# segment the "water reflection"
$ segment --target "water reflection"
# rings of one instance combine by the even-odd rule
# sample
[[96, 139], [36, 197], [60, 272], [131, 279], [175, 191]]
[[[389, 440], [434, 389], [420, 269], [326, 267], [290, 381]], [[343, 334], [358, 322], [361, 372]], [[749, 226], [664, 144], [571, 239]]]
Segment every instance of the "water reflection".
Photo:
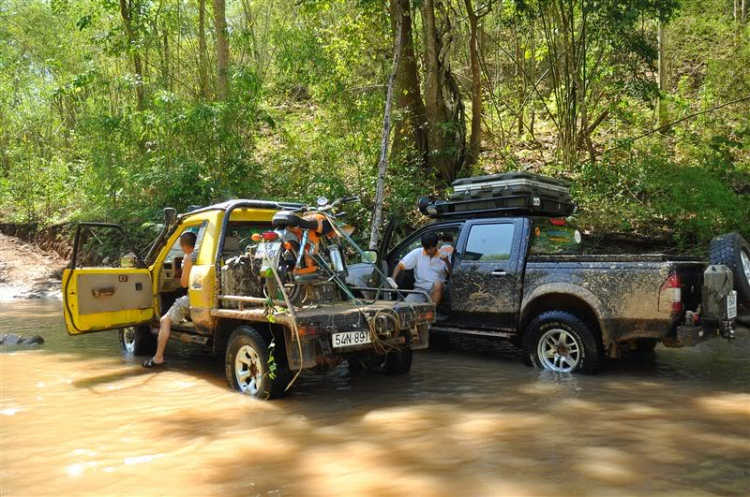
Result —
[[205, 495], [213, 494], [276, 495], [510, 495], [611, 494], [748, 495], [750, 487], [750, 340], [745, 333], [732, 345], [718, 340], [695, 349], [671, 350], [659, 348], [651, 361], [617, 360], [600, 376], [590, 377], [553, 374], [524, 367], [515, 348], [480, 339], [459, 345], [455, 339], [416, 356], [412, 373], [399, 379], [350, 370], [344, 365], [324, 375], [304, 374], [290, 398], [274, 402], [256, 401], [227, 390], [221, 361], [192, 346], [170, 343], [170, 368], [159, 373], [142, 369], [137, 359], [120, 354], [115, 333], [70, 338], [64, 333], [59, 301], [0, 302], [0, 333], [41, 334], [48, 342], [38, 350], [1, 352], [2, 398], [0, 408], [2, 455], [0, 478], [4, 495], [48, 494]]

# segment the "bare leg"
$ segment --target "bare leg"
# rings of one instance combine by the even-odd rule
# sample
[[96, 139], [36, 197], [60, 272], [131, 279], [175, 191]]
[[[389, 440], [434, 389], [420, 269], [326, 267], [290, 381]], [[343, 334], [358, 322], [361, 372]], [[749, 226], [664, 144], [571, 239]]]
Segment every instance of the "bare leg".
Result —
[[434, 282], [431, 293], [431, 298], [436, 307], [440, 302], [442, 298], [443, 290], [443, 282]]
[[164, 354], [166, 346], [168, 342], [171, 330], [172, 320], [166, 313], [160, 320], [160, 327], [157, 344], [157, 350], [153, 358], [154, 363], [164, 363]]

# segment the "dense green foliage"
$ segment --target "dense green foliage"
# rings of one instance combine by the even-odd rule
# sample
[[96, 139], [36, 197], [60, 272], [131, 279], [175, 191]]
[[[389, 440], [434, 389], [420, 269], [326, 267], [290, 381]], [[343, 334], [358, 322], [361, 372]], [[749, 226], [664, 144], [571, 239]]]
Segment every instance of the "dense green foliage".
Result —
[[[385, 94], [394, 44], [389, 3], [382, 0], [207, 0], [0, 0], [0, 215], [4, 220], [52, 223], [79, 219], [115, 220], [136, 228], [158, 221], [162, 207], [210, 203], [230, 198], [310, 199], [358, 193], [364, 199], [351, 218], [365, 234], [373, 203]], [[750, 24], [734, 18], [731, 0], [660, 0], [596, 1], [529, 0], [473, 3], [480, 15], [478, 41], [481, 72], [482, 148], [477, 160], [454, 165], [459, 176], [523, 169], [572, 179], [582, 210], [578, 222], [591, 232], [612, 231], [647, 235], [668, 234], [684, 249], [700, 250], [713, 235], [735, 229], [750, 237]], [[388, 174], [386, 209], [416, 225], [420, 220], [414, 206], [420, 194], [443, 194], [447, 185], [430, 163], [441, 151], [430, 150], [425, 159], [401, 150], [392, 157]], [[471, 66], [466, 1], [434, 2], [448, 65], [471, 120]], [[426, 70], [423, 1], [410, 1], [414, 49], [420, 74]], [[213, 4], [226, 3], [229, 67], [219, 67]], [[662, 50], [666, 85], [659, 91], [657, 31], [661, 19], [667, 41]], [[226, 71], [228, 95], [221, 99], [217, 80]], [[204, 44], [199, 23], [201, 4], [205, 5]], [[696, 116], [649, 133], [660, 126], [702, 112]], [[400, 120], [405, 109], [395, 108], [394, 119]], [[749, 97], [715, 111], [716, 106]]]

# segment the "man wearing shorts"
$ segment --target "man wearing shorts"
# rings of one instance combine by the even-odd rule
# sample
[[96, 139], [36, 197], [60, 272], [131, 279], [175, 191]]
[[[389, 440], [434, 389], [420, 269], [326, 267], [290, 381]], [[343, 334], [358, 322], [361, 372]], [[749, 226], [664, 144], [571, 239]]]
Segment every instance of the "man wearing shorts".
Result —
[[[395, 282], [400, 272], [406, 270], [414, 270], [415, 290], [420, 290], [427, 293], [436, 305], [441, 301], [447, 277], [450, 273], [450, 258], [445, 254], [440, 252], [437, 247], [438, 241], [436, 233], [426, 233], [421, 237], [422, 247], [411, 251], [401, 260], [393, 271], [392, 278]], [[426, 295], [418, 293], [410, 293], [405, 300], [409, 302], [427, 302]]]
[[[157, 350], [154, 357], [144, 362], [143, 367], [151, 368], [165, 365], [164, 354], [165, 350], [171, 331], [172, 324], [178, 324], [183, 320], [187, 318], [189, 314], [189, 297], [186, 295], [177, 299], [164, 316], [160, 320], [160, 330], [158, 335]], [[182, 262], [182, 272], [180, 280], [181, 286], [185, 288], [189, 285], [189, 276], [193, 263], [193, 254], [197, 238], [195, 233], [185, 231], [179, 238], [180, 246], [185, 255]]]

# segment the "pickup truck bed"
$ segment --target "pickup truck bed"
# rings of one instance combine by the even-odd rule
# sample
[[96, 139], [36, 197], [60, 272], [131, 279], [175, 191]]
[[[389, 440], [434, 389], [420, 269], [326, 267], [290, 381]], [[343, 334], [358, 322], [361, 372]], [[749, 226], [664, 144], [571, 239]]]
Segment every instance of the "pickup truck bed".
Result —
[[679, 274], [682, 287], [681, 296], [682, 304], [685, 309], [695, 309], [700, 303], [700, 289], [702, 274], [706, 267], [704, 262], [687, 257], [678, 257], [659, 254], [648, 255], [576, 256], [532, 256], [527, 259], [523, 283], [523, 294], [521, 308], [525, 310], [523, 318], [528, 318], [535, 309], [530, 304], [539, 297], [556, 293], [562, 302], [564, 296], [578, 298], [590, 304], [597, 318], [595, 323], [601, 330], [604, 342], [614, 344], [637, 338], [663, 338], [673, 331], [679, 319], [673, 312], [672, 302], [660, 302], [661, 288], [670, 275]]

